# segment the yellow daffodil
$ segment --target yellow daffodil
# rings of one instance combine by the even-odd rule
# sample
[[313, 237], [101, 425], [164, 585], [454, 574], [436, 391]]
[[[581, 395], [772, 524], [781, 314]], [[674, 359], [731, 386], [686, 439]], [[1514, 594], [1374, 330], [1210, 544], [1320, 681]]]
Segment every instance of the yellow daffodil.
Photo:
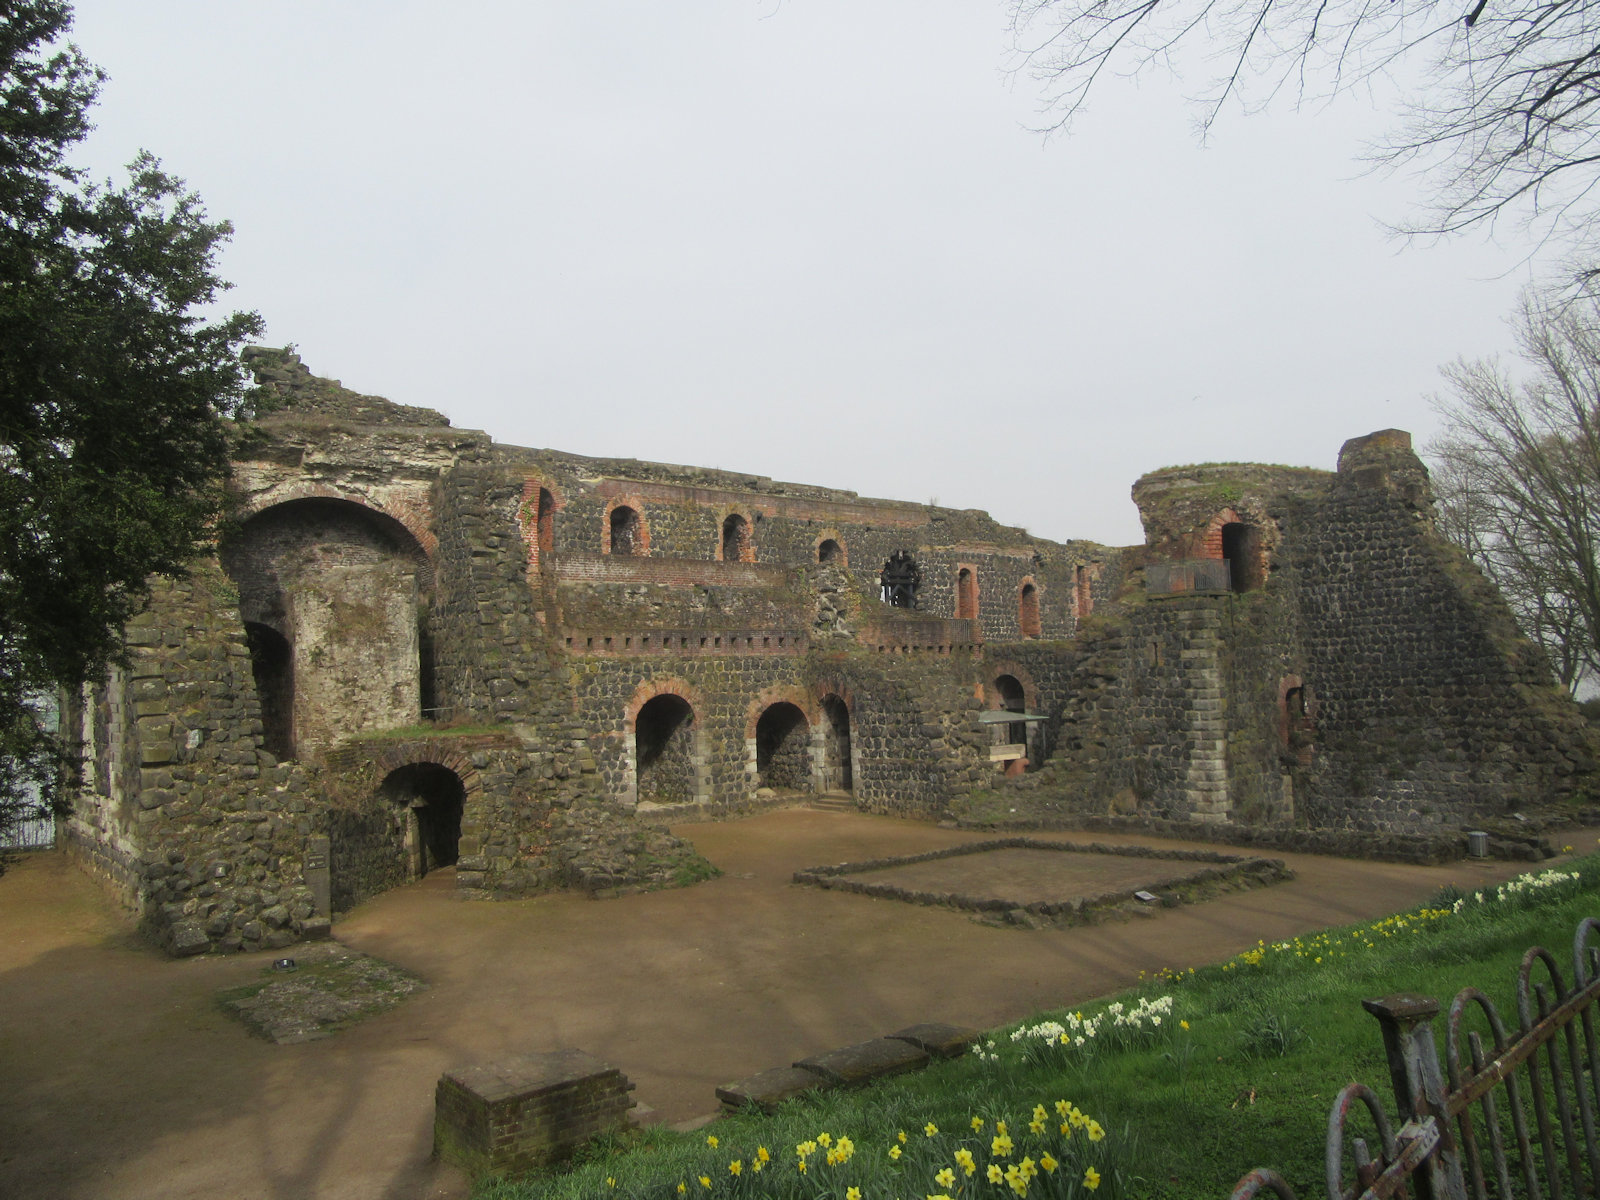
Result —
[[846, 1136], [841, 1136], [836, 1143], [835, 1152], [839, 1163], [845, 1163], [852, 1157], [855, 1148], [851, 1139]]
[[1033, 1120], [1042, 1122], [1046, 1119], [1047, 1113], [1045, 1107], [1041, 1104], [1035, 1104], [1032, 1114]]
[[984, 1125], [984, 1120], [980, 1117], [974, 1116], [971, 1120], [970, 1124], [973, 1131], [981, 1131]]
[[1005, 1157], [1011, 1154], [1013, 1147], [1012, 1141], [1007, 1134], [1002, 1133], [993, 1138], [991, 1145], [991, 1154], [996, 1157]]
[[902, 1130], [897, 1133], [897, 1139], [901, 1144], [905, 1144], [907, 1141], [907, 1136], [906, 1131]]
[[1073, 1108], [1072, 1104], [1064, 1099], [1060, 1099], [1055, 1102], [1054, 1108], [1058, 1115], [1064, 1119], [1068, 1117]]
[[1087, 1124], [1087, 1130], [1089, 1139], [1093, 1142], [1097, 1142], [1101, 1140], [1105, 1137], [1105, 1131], [1096, 1121], [1090, 1120]]
[[1101, 1177], [1094, 1167], [1090, 1166], [1086, 1170], [1083, 1180], [1083, 1184], [1087, 1189], [1092, 1191], [1097, 1189], [1100, 1185]]
[[734, 1160], [730, 1162], [728, 1167], [730, 1175], [737, 1177], [742, 1174], [743, 1166], [742, 1160]]
[[862, 1195], [859, 1187], [852, 1186], [847, 1189], [846, 1194], [846, 1200], [861, 1200]]
[[1035, 1164], [1031, 1157], [1024, 1157], [1018, 1165], [1018, 1168], [1024, 1178], [1029, 1179], [1036, 1177], [1038, 1172]]
[[1042, 1135], [1045, 1131], [1045, 1123], [1041, 1120], [1032, 1120], [1029, 1125], [1030, 1132], [1036, 1135]]
[[1006, 1121], [996, 1121], [996, 1133], [1002, 1137], [1007, 1135], [1008, 1131]]
[[934, 1123], [930, 1122], [924, 1126], [924, 1133], [928, 1138], [932, 1138], [938, 1134], [938, 1128]]
[[712, 1148], [717, 1148], [719, 1145], [719, 1139], [714, 1135], [706, 1137], [706, 1144]]
[[957, 1164], [969, 1178], [976, 1172], [975, 1159], [970, 1151], [964, 1148], [957, 1150], [954, 1156]]
[[751, 1163], [751, 1168], [754, 1173], [760, 1173], [764, 1168], [765, 1165], [762, 1161], [756, 1160]]
[[954, 1171], [949, 1167], [944, 1167], [935, 1174], [935, 1182], [943, 1188], [948, 1189], [954, 1185], [955, 1179]]
[[677, 1191], [679, 1195], [684, 1195], [687, 1191], [687, 1187], [685, 1182], [680, 1181], [679, 1185], [677, 1187]]
[[614, 1177], [607, 1177], [606, 1183], [608, 1187], [615, 1188], [616, 1184], [616, 1181]]
[[992, 1184], [998, 1185], [1004, 1182], [1004, 1174], [1002, 1170], [998, 1165], [990, 1164], [987, 1169], [987, 1179]]
[[698, 1178], [703, 1188], [709, 1190], [712, 1185], [710, 1177], [706, 1175], [701, 1175]]
[[1047, 1173], [1053, 1173], [1059, 1165], [1059, 1161], [1055, 1159], [1047, 1152], [1042, 1154], [1038, 1165]]
[[807, 1173], [807, 1164], [805, 1158], [798, 1159], [797, 1165], [798, 1171], [803, 1175]]
[[888, 1154], [892, 1161], [898, 1161], [902, 1154], [902, 1148], [898, 1144], [890, 1147]]
[[829, 1147], [832, 1143], [832, 1138], [827, 1132], [822, 1132], [817, 1135], [815, 1140], [817, 1144], [825, 1148]]
[[756, 1157], [758, 1161], [764, 1164], [770, 1161], [770, 1155], [767, 1149], [763, 1146], [758, 1146]]

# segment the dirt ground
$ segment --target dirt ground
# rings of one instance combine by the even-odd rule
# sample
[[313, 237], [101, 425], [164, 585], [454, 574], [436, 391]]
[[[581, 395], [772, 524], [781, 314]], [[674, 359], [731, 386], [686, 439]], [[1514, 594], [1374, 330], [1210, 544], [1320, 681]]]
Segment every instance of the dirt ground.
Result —
[[[397, 1009], [325, 1040], [280, 1047], [250, 1036], [214, 1003], [217, 990], [252, 980], [275, 954], [168, 961], [140, 943], [97, 885], [58, 854], [30, 855], [0, 879], [0, 1196], [9, 1200], [415, 1200], [465, 1197], [464, 1177], [430, 1160], [433, 1085], [443, 1071], [523, 1052], [578, 1047], [621, 1067], [658, 1119], [677, 1122], [713, 1112], [715, 1085], [927, 1019], [990, 1027], [1050, 1006], [1080, 1002], [1130, 985], [1142, 971], [1210, 963], [1266, 939], [1389, 913], [1424, 900], [1447, 881], [1474, 887], [1527, 869], [1497, 862], [1429, 868], [1287, 855], [1297, 880], [1113, 925], [1040, 931], [986, 927], [959, 913], [795, 886], [789, 877], [803, 867], [933, 849], [980, 836], [899, 820], [799, 809], [680, 829], [726, 874], [694, 888], [596, 902], [569, 895], [498, 904], [456, 901], [448, 871], [383, 896], [334, 923], [340, 941], [416, 972], [432, 986]], [[1118, 835], [1121, 844], [1158, 844]]]

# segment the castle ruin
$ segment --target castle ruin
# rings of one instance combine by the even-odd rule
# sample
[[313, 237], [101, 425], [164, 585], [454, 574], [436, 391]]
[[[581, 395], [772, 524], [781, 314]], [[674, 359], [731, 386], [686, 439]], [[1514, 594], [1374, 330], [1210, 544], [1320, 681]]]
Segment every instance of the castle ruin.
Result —
[[242, 435], [233, 478], [239, 510], [216, 555], [179, 581], [157, 581], [151, 607], [127, 627], [128, 660], [66, 707], [87, 764], [64, 834], [73, 854], [115, 887], [173, 953], [281, 947], [325, 933], [332, 912], [445, 865], [469, 897], [510, 897], [570, 886], [605, 892], [693, 881], [706, 865], [664, 826], [827, 792], [867, 811], [938, 819], [996, 798], [1023, 818], [1109, 815], [1213, 834], [1312, 829], [1364, 835], [1442, 831], [1587, 789], [1596, 766], [1588, 729], [1488, 582], [1433, 531], [1428, 474], [1398, 430], [1347, 442], [1335, 471], [1225, 464], [1155, 471], [1133, 486], [1147, 540], [1130, 549], [1041, 539], [972, 510], [959, 511], [726, 472], [504, 446], [428, 411], [357, 394], [310, 374], [291, 352], [256, 349], [246, 357], [273, 408]]

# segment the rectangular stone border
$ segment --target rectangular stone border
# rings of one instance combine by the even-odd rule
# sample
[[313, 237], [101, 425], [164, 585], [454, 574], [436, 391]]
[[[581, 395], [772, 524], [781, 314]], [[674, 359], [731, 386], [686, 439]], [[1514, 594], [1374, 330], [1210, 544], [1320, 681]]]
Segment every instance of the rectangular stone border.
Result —
[[1132, 901], [1143, 886], [1060, 901], [1036, 901], [1023, 906], [1001, 898], [968, 896], [960, 893], [918, 891], [887, 883], [877, 883], [847, 878], [864, 872], [1012, 848], [1134, 857], [1211, 864], [1160, 886], [1161, 903], [1169, 905], [1206, 898], [1221, 891], [1267, 886], [1295, 877], [1281, 859], [1229, 855], [1213, 851], [1057, 842], [1024, 837], [1006, 837], [910, 855], [881, 858], [803, 869], [792, 878], [798, 884], [912, 903], [986, 914], [1005, 914], [1015, 923], [1081, 924], [1094, 921], [1097, 914]]

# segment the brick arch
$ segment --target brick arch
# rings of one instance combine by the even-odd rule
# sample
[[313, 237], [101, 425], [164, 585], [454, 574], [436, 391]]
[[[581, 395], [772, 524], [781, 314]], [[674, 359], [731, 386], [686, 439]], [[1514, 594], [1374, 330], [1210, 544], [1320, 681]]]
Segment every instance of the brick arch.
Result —
[[468, 800], [482, 794], [482, 777], [467, 756], [449, 741], [432, 739], [427, 740], [402, 742], [378, 755], [373, 761], [381, 777], [385, 779], [396, 770], [408, 766], [421, 764], [436, 765], [449, 769], [460, 779]]
[[[1026, 638], [1034, 638], [1042, 636], [1042, 606], [1041, 599], [1043, 590], [1033, 575], [1026, 575], [1017, 584], [1018, 622], [1018, 631], [1020, 636]], [[1032, 588], [1031, 597], [1028, 590]]]
[[246, 499], [240, 507], [240, 519], [246, 520], [278, 505], [306, 499], [332, 499], [354, 504], [388, 519], [401, 526], [418, 545], [431, 563], [438, 549], [438, 538], [431, 530], [431, 514], [401, 497], [385, 503], [365, 494], [336, 488], [326, 484], [307, 481], [297, 481], [271, 488]]
[[650, 533], [643, 500], [635, 494], [615, 496], [608, 500], [602, 516], [601, 552], [608, 555], [612, 553], [611, 538], [611, 521], [613, 512], [619, 508], [628, 508], [634, 512], [637, 522], [637, 537], [633, 557], [648, 557], [650, 553]]
[[822, 701], [829, 695], [837, 695], [845, 704], [853, 719], [856, 712], [856, 702], [853, 690], [838, 680], [828, 680], [824, 679], [817, 682], [809, 689], [813, 699], [807, 711], [821, 712]]
[[661, 695], [675, 695], [686, 701], [694, 712], [694, 724], [698, 726], [705, 710], [703, 699], [698, 690], [683, 679], [674, 676], [648, 680], [639, 685], [624, 710], [624, 722], [626, 727], [631, 728], [635, 722], [639, 712], [647, 702]]
[[983, 702], [987, 708], [996, 700], [998, 693], [995, 682], [1001, 675], [1009, 675], [1016, 679], [1023, 686], [1025, 707], [1035, 711], [1038, 704], [1039, 690], [1032, 674], [1020, 664], [1014, 661], [1001, 659], [988, 661], [983, 688]]
[[812, 553], [812, 563], [821, 563], [821, 549], [824, 544], [831, 541], [839, 548], [839, 555], [836, 564], [842, 567], [849, 567], [849, 552], [848, 545], [837, 529], [829, 528], [824, 530], [813, 540]]
[[538, 507], [538, 498], [541, 491], [549, 492], [552, 504], [552, 518], [566, 506], [566, 500], [560, 488], [549, 480], [534, 475], [525, 478], [520, 502], [517, 511], [517, 519], [526, 557], [528, 578], [531, 584], [538, 577], [542, 555], [547, 551], [541, 544]]
[[815, 726], [819, 718], [820, 696], [813, 700], [804, 688], [784, 686], [767, 688], [748, 706], [744, 737], [747, 741], [756, 737], [756, 728], [762, 714], [774, 704], [786, 702], [792, 704], [800, 710], [810, 725]]
[[[755, 548], [755, 525], [751, 512], [734, 505], [728, 505], [719, 510], [716, 527], [716, 537], [714, 558], [718, 561], [733, 561], [752, 563], [756, 561]], [[724, 530], [729, 519], [737, 516], [742, 523], [742, 535], [739, 541], [738, 558], [731, 560], [726, 557], [724, 546]]]

